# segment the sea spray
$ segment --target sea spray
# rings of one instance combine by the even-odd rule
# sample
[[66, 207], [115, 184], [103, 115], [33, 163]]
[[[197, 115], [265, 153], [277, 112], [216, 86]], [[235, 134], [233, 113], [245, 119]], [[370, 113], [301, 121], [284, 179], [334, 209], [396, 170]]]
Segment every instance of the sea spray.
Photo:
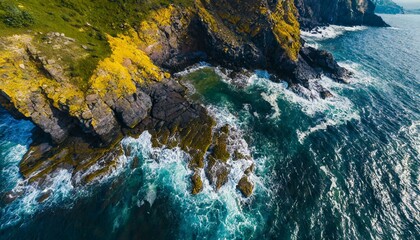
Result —
[[[170, 192], [170, 196], [171, 205], [177, 206], [178, 211], [182, 213], [180, 227], [178, 234], [182, 239], [189, 239], [194, 237], [203, 237], [207, 236], [209, 230], [213, 231], [220, 237], [232, 238], [243, 236], [242, 231], [252, 232], [255, 231], [254, 220], [250, 215], [243, 211], [243, 204], [251, 200], [244, 199], [236, 189], [236, 184], [243, 172], [243, 167], [240, 161], [233, 163], [232, 173], [228, 183], [216, 192], [203, 175], [204, 183], [204, 191], [196, 196], [190, 194], [190, 184], [188, 180], [192, 172], [188, 167], [189, 156], [179, 148], [169, 149], [152, 147], [151, 136], [148, 132], [144, 132], [138, 139], [130, 138], [123, 139], [123, 146], [130, 146], [132, 157], [138, 157], [141, 159], [140, 170], [143, 174], [142, 184], [138, 195], [137, 206], [141, 207], [146, 201], [152, 207], [156, 198], [161, 198], [162, 190]], [[124, 223], [120, 222], [113, 226], [119, 226]], [[225, 116], [225, 120], [231, 118], [230, 116]], [[232, 120], [227, 121], [233, 124]]]
[[352, 32], [363, 31], [368, 29], [368, 27], [364, 26], [356, 26], [350, 27], [346, 26], [330, 25], [329, 26], [316, 28], [310, 31], [301, 31], [301, 36], [305, 39], [307, 39], [319, 41], [329, 39], [333, 39], [343, 35], [348, 32]]

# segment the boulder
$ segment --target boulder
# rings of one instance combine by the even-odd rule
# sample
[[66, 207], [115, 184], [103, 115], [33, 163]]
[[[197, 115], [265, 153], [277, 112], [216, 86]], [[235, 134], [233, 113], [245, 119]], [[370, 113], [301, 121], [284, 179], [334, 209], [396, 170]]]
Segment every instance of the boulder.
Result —
[[251, 183], [249, 179], [245, 174], [238, 183], [237, 188], [243, 195], [245, 197], [250, 197], [252, 195], [254, 188], [254, 186], [252, 182]]
[[114, 107], [115, 111], [122, 121], [124, 125], [130, 128], [133, 128], [138, 125], [141, 121], [147, 117], [152, 107], [152, 101], [150, 96], [139, 90], [137, 92], [131, 95], [121, 98], [117, 100]]

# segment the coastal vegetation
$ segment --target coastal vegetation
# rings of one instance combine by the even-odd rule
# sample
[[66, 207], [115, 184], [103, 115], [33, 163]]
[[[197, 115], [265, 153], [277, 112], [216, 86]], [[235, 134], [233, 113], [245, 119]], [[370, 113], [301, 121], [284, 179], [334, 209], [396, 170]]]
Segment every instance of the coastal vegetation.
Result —
[[109, 45], [107, 35], [115, 37], [119, 34], [125, 33], [131, 29], [137, 29], [142, 21], [146, 19], [153, 10], [167, 7], [171, 4], [187, 7], [193, 5], [193, 0], [177, 0], [173, 1], [161, 0], [146, 1], [128, 0], [104, 0], [94, 1], [90, 0], [86, 1], [80, 0], [54, 0], [48, 1], [30, 0], [26, 1], [8, 0], [0, 0], [0, 36], [9, 36], [14, 34], [58, 32], [63, 33], [67, 36], [78, 40], [81, 45], [88, 46], [89, 54], [86, 58], [72, 63], [72, 73], [88, 81], [99, 61], [107, 57], [111, 54], [111, 49]]

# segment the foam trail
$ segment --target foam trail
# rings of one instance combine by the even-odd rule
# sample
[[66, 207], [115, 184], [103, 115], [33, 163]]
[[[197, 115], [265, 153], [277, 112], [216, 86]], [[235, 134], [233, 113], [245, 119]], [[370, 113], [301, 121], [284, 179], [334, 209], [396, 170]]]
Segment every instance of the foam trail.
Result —
[[280, 95], [276, 93], [269, 95], [265, 93], [261, 93], [262, 98], [266, 101], [271, 105], [274, 112], [270, 118], [275, 119], [280, 117], [281, 115], [281, 111], [278, 105], [277, 100], [279, 96]]
[[363, 26], [356, 26], [352, 27], [333, 25], [329, 25], [331, 26], [323, 27], [319, 27], [311, 31], [301, 31], [301, 36], [306, 39], [315, 40], [317, 41], [336, 38], [348, 32], [362, 31], [368, 29], [367, 27]]
[[[277, 103], [278, 99], [282, 99], [296, 106], [309, 117], [317, 119], [318, 124], [310, 127], [306, 130], [296, 130], [299, 142], [303, 143], [307, 136], [317, 131], [324, 130], [331, 126], [340, 125], [352, 120], [360, 120], [359, 112], [349, 98], [340, 95], [341, 90], [348, 87], [347, 85], [335, 83], [331, 79], [325, 78], [318, 80], [314, 80], [310, 81], [310, 89], [302, 88], [304, 87], [299, 88], [299, 94], [289, 89], [286, 82], [276, 83], [270, 80], [268, 75], [257, 73], [251, 77], [248, 91], [262, 91], [261, 95], [264, 100], [268, 101], [273, 108], [275, 117], [280, 117], [280, 109], [276, 110], [279, 107]], [[335, 96], [327, 99], [322, 99], [318, 97], [319, 94], [314, 90], [317, 85], [319, 85], [328, 90]]]

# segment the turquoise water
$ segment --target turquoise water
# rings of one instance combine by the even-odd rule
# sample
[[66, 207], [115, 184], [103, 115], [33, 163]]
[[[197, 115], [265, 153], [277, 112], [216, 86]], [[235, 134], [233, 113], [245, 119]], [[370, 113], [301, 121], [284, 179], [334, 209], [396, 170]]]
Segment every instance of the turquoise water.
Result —
[[[230, 181], [217, 194], [206, 182], [204, 192], [195, 197], [189, 194], [189, 174], [185, 153], [178, 149], [152, 149], [149, 134], [145, 133], [138, 139], [127, 138], [121, 144], [131, 146], [133, 156], [121, 158], [119, 171], [99, 184], [80, 189], [72, 187], [69, 174], [63, 171], [53, 177], [53, 197], [42, 204], [35, 202], [40, 190], [24, 186], [19, 176], [17, 165], [30, 142], [30, 132], [33, 127], [29, 122], [13, 120], [4, 110], [0, 111], [0, 194], [18, 188], [23, 194], [13, 204], [0, 204], [0, 239], [263, 239], [305, 239], [309, 238], [342, 239], [418, 239], [420, 235], [420, 181], [419, 177], [420, 151], [420, 83], [420, 16], [409, 15], [383, 16], [393, 28], [328, 28], [323, 35], [303, 34], [310, 44], [333, 52], [340, 63], [355, 72], [351, 85], [342, 85], [325, 78], [318, 83], [332, 91], [334, 97], [327, 100], [305, 98], [288, 91], [286, 83], [272, 83], [266, 71], [256, 71], [252, 77], [243, 81], [239, 86], [219, 73], [217, 68], [207, 67], [194, 73], [185, 82], [192, 90], [192, 97], [207, 107], [220, 125], [227, 123], [232, 125], [244, 151], [250, 151], [256, 163], [256, 171], [253, 180], [256, 184], [255, 194], [249, 199], [243, 199], [234, 184], [241, 176], [235, 163]], [[139, 168], [131, 168], [131, 160], [136, 155], [140, 160]]]

